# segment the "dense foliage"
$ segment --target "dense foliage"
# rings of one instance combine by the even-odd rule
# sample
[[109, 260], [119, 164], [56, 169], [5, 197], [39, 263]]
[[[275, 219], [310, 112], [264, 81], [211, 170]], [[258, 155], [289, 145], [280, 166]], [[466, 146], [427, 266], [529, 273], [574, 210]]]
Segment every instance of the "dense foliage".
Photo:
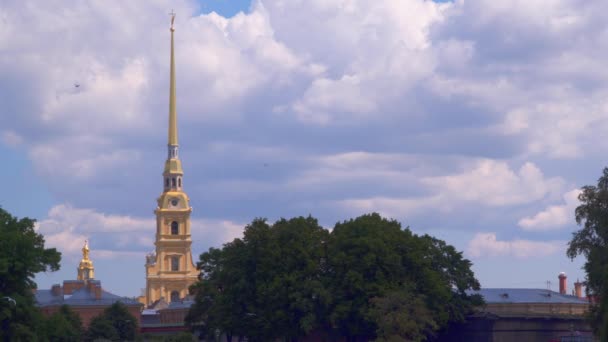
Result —
[[138, 331], [137, 318], [130, 313], [125, 305], [120, 302], [116, 302], [105, 309], [102, 314], [92, 319], [86, 334], [86, 340], [106, 339], [112, 341], [131, 341], [135, 339]]
[[37, 233], [34, 227], [35, 221], [28, 218], [17, 219], [0, 207], [0, 321], [1, 327], [0, 336], [3, 340], [7, 339], [29, 341], [37, 341], [39, 332], [44, 331], [44, 320], [35, 305], [32, 290], [37, 287], [33, 279], [36, 273], [46, 271], [55, 271], [59, 269], [61, 254], [53, 248], [45, 249], [43, 236]]
[[602, 341], [608, 340], [608, 168], [604, 168], [602, 177], [598, 181], [597, 186], [584, 186], [578, 198], [581, 204], [575, 210], [576, 221], [582, 228], [574, 233], [568, 249], [567, 254], [571, 259], [583, 254], [587, 259], [584, 268], [587, 274], [586, 285], [587, 295], [599, 299], [598, 305], [593, 306], [591, 310], [591, 324]]
[[225, 245], [220, 249], [211, 249], [200, 256], [201, 280], [190, 289], [196, 296], [196, 301], [187, 318], [188, 323], [200, 330], [208, 338], [212, 338], [220, 332], [230, 338], [245, 337], [250, 341], [264, 341], [282, 339], [294, 341], [303, 336], [313, 333], [333, 337], [340, 336], [352, 340], [360, 338], [396, 341], [400, 340], [423, 341], [453, 321], [462, 321], [474, 306], [481, 303], [480, 297], [468, 295], [465, 291], [480, 288], [470, 268], [471, 263], [451, 246], [433, 237], [416, 235], [396, 221], [384, 219], [376, 213], [336, 224], [331, 232], [323, 229], [313, 217], [282, 219], [271, 225], [262, 219], [257, 219], [245, 227], [244, 236]]
[[[45, 320], [45, 326], [46, 328], [44, 332], [49, 342], [57, 342], [61, 341], [68, 342], [77, 342], [82, 340], [83, 332], [83, 327], [82, 322], [78, 314], [73, 311], [68, 305], [62, 305], [58, 311], [50, 316]], [[44, 340], [44, 337], [39, 339]]]

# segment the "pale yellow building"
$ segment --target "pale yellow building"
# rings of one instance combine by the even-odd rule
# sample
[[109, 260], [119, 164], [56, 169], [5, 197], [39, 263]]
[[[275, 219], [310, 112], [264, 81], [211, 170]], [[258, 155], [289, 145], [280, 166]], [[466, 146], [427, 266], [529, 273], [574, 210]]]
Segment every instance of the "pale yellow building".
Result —
[[191, 250], [191, 226], [190, 215], [192, 211], [187, 194], [183, 190], [183, 172], [178, 153], [178, 145], [175, 76], [174, 47], [174, 14], [171, 23], [170, 88], [168, 141], [168, 154], [163, 173], [163, 192], [157, 200], [156, 217], [156, 229], [155, 252], [148, 255], [146, 259], [146, 281], [145, 304], [149, 306], [161, 298], [168, 302], [178, 301], [188, 295], [188, 287], [196, 281], [199, 273], [194, 265]]

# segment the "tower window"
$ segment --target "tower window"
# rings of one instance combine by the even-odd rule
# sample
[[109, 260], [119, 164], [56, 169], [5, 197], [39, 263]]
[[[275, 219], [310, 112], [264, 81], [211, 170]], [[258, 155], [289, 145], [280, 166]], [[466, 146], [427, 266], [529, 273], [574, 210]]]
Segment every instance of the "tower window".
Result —
[[176, 180], [174, 176], [172, 179], [172, 187], [176, 187]]
[[182, 185], [181, 178], [180, 176], [178, 179], [178, 186], [181, 188]]
[[169, 178], [166, 178], [165, 181], [165, 187], [169, 187]]
[[171, 302], [176, 302], [180, 300], [180, 296], [178, 291], [172, 291], [170, 295], [170, 298]]
[[178, 256], [174, 256], [172, 257], [171, 258], [171, 271], [179, 271], [179, 265], [180, 257]]
[[171, 234], [174, 235], [178, 235], [179, 233], [179, 226], [178, 222], [174, 221], [172, 222], [171, 223]]

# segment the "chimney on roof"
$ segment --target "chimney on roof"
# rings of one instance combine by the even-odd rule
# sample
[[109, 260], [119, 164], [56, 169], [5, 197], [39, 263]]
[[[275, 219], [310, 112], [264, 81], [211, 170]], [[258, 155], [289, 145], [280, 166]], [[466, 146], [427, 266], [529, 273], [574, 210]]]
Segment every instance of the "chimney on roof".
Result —
[[577, 278], [577, 282], [574, 283], [575, 290], [575, 294], [578, 298], [582, 298], [582, 289], [583, 283], [581, 283]]
[[95, 298], [96, 300], [100, 300], [101, 299], [102, 289], [100, 284], [97, 284], [95, 287], [94, 294], [95, 292]]
[[566, 272], [560, 272], [559, 277], [558, 275], [559, 281], [559, 293], [562, 294], [566, 294], [567, 292], [567, 277], [565, 273]]
[[61, 286], [60, 284], [53, 284], [51, 290], [51, 292], [53, 296], [57, 296], [62, 295], [62, 291]]

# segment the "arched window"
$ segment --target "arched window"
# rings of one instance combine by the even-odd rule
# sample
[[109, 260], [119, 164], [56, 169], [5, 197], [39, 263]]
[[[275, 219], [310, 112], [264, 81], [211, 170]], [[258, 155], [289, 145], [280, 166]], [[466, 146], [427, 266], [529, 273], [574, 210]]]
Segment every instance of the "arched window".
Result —
[[181, 178], [180, 176], [178, 179], [178, 187], [180, 187], [181, 189], [182, 185]]
[[179, 271], [179, 265], [180, 257], [178, 256], [174, 256], [172, 257], [171, 258], [171, 271]]
[[172, 187], [176, 187], [176, 180], [174, 176], [172, 179]]
[[165, 187], [169, 187], [169, 178], [166, 178], [165, 181]]
[[170, 301], [172, 302], [176, 302], [180, 300], [180, 296], [178, 291], [172, 291], [170, 295]]
[[171, 223], [171, 235], [178, 235], [179, 233], [179, 226], [178, 222], [174, 221], [172, 222]]

